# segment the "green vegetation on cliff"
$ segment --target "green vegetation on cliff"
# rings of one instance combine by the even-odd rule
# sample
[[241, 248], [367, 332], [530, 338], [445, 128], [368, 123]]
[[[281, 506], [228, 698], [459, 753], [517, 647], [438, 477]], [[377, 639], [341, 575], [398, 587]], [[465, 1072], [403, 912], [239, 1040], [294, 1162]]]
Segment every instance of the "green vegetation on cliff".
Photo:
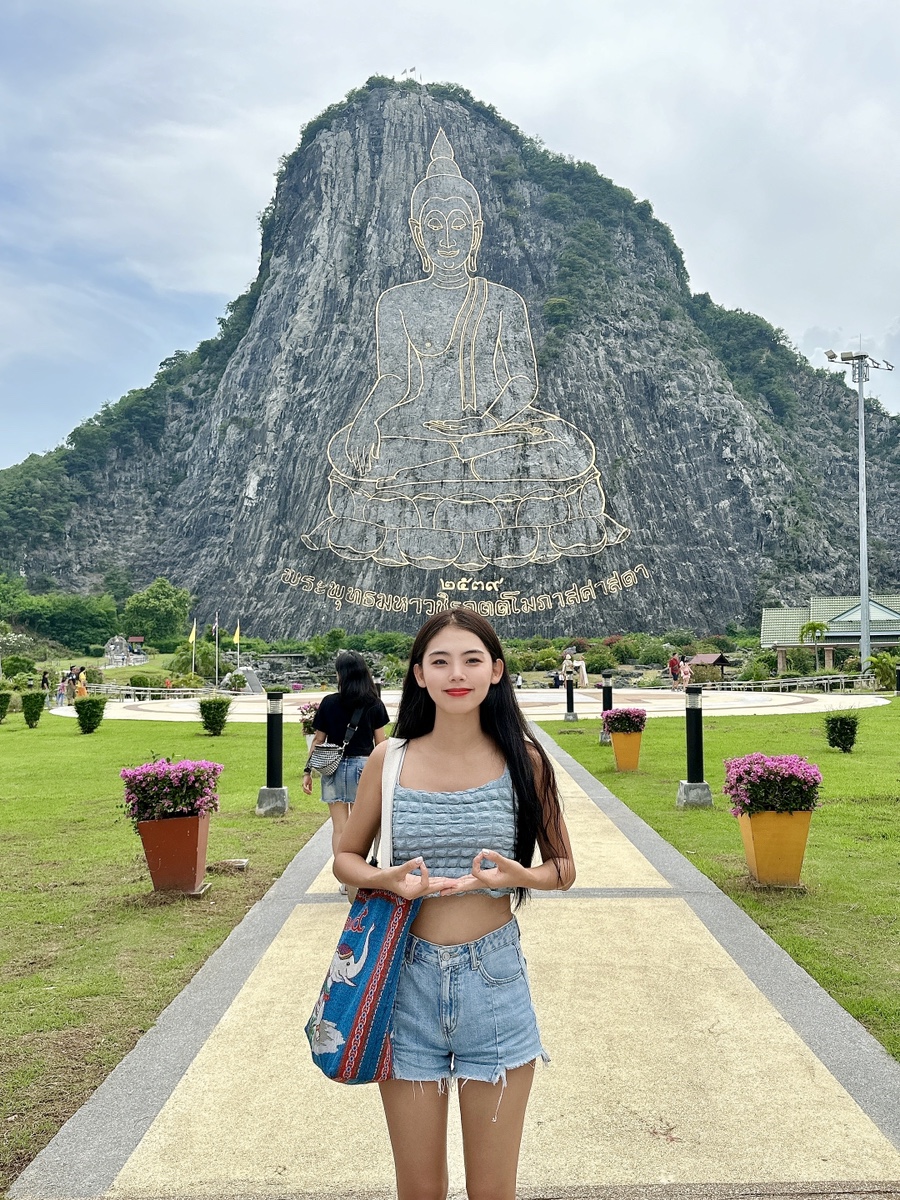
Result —
[[218, 319], [219, 334], [201, 342], [193, 352], [178, 351], [162, 362], [153, 381], [146, 387], [130, 391], [116, 403], [105, 405], [96, 416], [89, 418], [71, 432], [65, 445], [43, 455], [31, 455], [21, 463], [0, 471], [0, 570], [18, 570], [26, 550], [62, 541], [74, 505], [92, 495], [112, 456], [117, 462], [160, 449], [169, 417], [175, 410], [191, 410], [215, 391], [229, 360], [249, 326], [268, 271], [268, 253], [264, 250], [259, 275], [247, 291], [226, 306], [226, 315]]

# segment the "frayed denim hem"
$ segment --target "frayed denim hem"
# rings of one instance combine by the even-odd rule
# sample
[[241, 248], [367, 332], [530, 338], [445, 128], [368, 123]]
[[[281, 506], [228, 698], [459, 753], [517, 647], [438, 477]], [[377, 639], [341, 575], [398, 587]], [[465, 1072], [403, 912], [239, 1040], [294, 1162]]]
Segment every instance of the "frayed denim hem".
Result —
[[[501, 1085], [497, 1105], [492, 1121], [496, 1123], [499, 1113], [500, 1105], [507, 1086], [507, 1072], [529, 1065], [535, 1070], [539, 1061], [545, 1066], [552, 1064], [549, 1054], [542, 1048], [538, 1056], [527, 1059], [523, 1062], [497, 1068], [490, 1078], [483, 1078], [475, 1076], [451, 1074], [432, 1079], [422, 1079], [408, 1080], [414, 1087], [418, 1086], [424, 1092], [424, 1083], [437, 1083], [439, 1096], [446, 1094], [457, 1088], [460, 1092], [468, 1082], [482, 1082], [492, 1086]], [[394, 1076], [395, 1080], [403, 1077]]]

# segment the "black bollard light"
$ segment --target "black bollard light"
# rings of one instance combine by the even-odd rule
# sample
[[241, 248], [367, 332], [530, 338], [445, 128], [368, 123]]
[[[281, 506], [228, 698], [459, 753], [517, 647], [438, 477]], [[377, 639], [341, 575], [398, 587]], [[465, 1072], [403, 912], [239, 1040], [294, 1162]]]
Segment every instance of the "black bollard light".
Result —
[[271, 816], [283, 815], [288, 809], [288, 791], [283, 785], [283, 702], [284, 692], [274, 690], [267, 693], [266, 787], [259, 789], [256, 811], [256, 815]]
[[686, 698], [686, 718], [687, 780], [680, 780], [676, 803], [678, 807], [712, 807], [711, 789], [704, 779], [702, 711], [702, 687], [698, 685], [688, 685], [685, 690]]
[[603, 682], [602, 689], [602, 711], [609, 711], [613, 706], [613, 690], [612, 681], [614, 672], [610, 670], [604, 670], [602, 673]]
[[[604, 670], [602, 673], [603, 684], [602, 685], [602, 712], [607, 712], [613, 708], [613, 690], [612, 681], [614, 673], [612, 670]], [[601, 724], [600, 744], [607, 745], [611, 745], [611, 739], [609, 734]]]
[[565, 682], [566, 684], [566, 706], [565, 721], [577, 721], [578, 719], [574, 706], [574, 681], [572, 677], [568, 677]]

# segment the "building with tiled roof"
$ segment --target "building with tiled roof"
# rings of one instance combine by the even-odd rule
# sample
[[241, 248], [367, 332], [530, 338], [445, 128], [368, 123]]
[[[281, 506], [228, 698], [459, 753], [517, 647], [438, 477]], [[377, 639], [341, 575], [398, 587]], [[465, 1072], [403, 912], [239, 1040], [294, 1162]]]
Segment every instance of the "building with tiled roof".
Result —
[[[860, 646], [860, 596], [812, 597], [807, 605], [796, 607], [763, 608], [760, 645], [778, 652], [778, 671], [782, 672], [787, 670], [786, 655], [789, 648], [812, 645], [808, 640], [801, 643], [799, 636], [801, 628], [809, 621], [826, 622], [829, 630], [818, 643], [825, 650], [825, 669], [832, 669], [834, 651], [836, 647]], [[900, 644], [900, 593], [870, 594], [869, 604], [871, 645], [873, 652]]]

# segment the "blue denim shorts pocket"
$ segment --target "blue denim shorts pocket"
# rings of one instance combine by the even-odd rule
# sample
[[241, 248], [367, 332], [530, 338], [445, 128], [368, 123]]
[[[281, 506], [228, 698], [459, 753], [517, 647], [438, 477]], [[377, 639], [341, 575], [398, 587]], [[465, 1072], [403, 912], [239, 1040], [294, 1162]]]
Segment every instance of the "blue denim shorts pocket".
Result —
[[482, 977], [489, 985], [498, 986], [513, 983], [524, 976], [524, 962], [520, 948], [516, 945], [503, 945], [478, 955], [478, 969]]
[[367, 757], [345, 757], [340, 763], [334, 774], [330, 776], [321, 776], [321, 800], [326, 803], [343, 803], [352, 804], [355, 800], [359, 781], [364, 767], [367, 761]]

